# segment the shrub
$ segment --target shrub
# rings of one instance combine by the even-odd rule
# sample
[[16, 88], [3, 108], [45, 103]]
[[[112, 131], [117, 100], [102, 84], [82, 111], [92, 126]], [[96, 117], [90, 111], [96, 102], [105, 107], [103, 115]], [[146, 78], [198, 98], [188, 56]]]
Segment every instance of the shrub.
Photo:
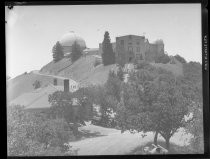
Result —
[[150, 65], [148, 62], [144, 61], [141, 62], [136, 64], [136, 68], [138, 69], [142, 69]]
[[155, 63], [161, 63], [165, 64], [169, 62], [170, 61], [170, 57], [166, 54], [162, 54], [164, 55], [161, 55], [157, 57], [156, 56]]
[[177, 55], [174, 56], [178, 61], [182, 63], [186, 63], [186, 60], [184, 58], [177, 54]]
[[[47, 154], [58, 155], [62, 154], [65, 150], [64, 148], [64, 144], [70, 140], [75, 138], [69, 130], [68, 124], [62, 120], [58, 119], [54, 120], [49, 120], [42, 116], [35, 115], [26, 111], [22, 106], [15, 105], [13, 106], [8, 106], [7, 113], [7, 136], [8, 156], [30, 156]], [[49, 150], [54, 149], [53, 152]], [[57, 152], [55, 150], [57, 146]]]
[[44, 144], [47, 149], [48, 146], [53, 147], [62, 147], [64, 143], [65, 143], [71, 140], [74, 140], [74, 137], [67, 122], [64, 121], [64, 119], [54, 119], [52, 120], [48, 120], [44, 122], [40, 125], [40, 129], [38, 130], [37, 139], [39, 142]]
[[37, 89], [41, 87], [41, 82], [37, 80], [33, 83], [34, 90], [35, 89]]

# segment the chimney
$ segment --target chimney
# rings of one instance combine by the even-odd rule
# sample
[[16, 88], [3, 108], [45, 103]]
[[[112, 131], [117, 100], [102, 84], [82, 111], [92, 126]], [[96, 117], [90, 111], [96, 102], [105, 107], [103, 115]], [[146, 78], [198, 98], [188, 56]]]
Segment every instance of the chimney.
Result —
[[69, 92], [69, 81], [70, 80], [66, 79], [64, 81], [64, 92]]
[[53, 85], [56, 86], [57, 86], [57, 80], [58, 79], [54, 78]]

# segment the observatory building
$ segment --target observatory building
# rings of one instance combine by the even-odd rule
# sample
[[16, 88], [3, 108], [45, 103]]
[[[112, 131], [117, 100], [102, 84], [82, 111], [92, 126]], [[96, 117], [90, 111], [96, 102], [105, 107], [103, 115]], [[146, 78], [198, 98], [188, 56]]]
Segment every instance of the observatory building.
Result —
[[64, 54], [65, 56], [69, 55], [72, 51], [72, 45], [76, 42], [81, 47], [82, 51], [86, 48], [86, 44], [84, 39], [80, 36], [75, 33], [74, 31], [71, 31], [67, 33], [62, 36], [60, 41], [59, 41], [63, 49]]

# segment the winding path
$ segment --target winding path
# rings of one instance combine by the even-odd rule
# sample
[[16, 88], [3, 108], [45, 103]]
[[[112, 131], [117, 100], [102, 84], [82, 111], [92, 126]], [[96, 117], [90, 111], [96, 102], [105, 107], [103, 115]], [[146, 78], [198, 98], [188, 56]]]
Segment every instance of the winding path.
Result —
[[[153, 141], [154, 134], [152, 132], [145, 134], [147, 135], [143, 138], [140, 133], [132, 134], [128, 132], [121, 133], [119, 130], [100, 127], [92, 125], [88, 125], [90, 126], [85, 126], [80, 129], [87, 130], [94, 132], [100, 132], [100, 134], [105, 136], [101, 136], [92, 138], [87, 138], [83, 140], [68, 143], [72, 146], [73, 149], [78, 150], [77, 153], [79, 155], [121, 155], [130, 153], [133, 150], [137, 147], [145, 144], [150, 141]], [[177, 136], [176, 134], [175, 137], [171, 139], [171, 142], [175, 142], [176, 144], [181, 145], [185, 144], [184, 141], [183, 137], [184, 137], [186, 140], [187, 136], [182, 136], [180, 132]], [[163, 138], [159, 137], [159, 140], [163, 140]]]

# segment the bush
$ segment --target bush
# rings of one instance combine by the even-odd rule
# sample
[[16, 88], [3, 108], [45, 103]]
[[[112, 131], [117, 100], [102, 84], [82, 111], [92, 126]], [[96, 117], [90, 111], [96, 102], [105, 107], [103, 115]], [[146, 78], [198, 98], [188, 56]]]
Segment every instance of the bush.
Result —
[[166, 54], [164, 54], [159, 56], [155, 59], [155, 63], [161, 63], [165, 64], [169, 62], [170, 61], [170, 57]]
[[41, 82], [37, 80], [33, 83], [34, 90], [35, 89], [37, 89], [41, 87]]
[[150, 65], [148, 62], [144, 61], [141, 62], [136, 64], [136, 68], [138, 69], [142, 69]]
[[[19, 106], [13, 105], [15, 106], [8, 106], [7, 113], [7, 136], [8, 156], [30, 156], [47, 154], [48, 155], [49, 153], [53, 155], [52, 152], [57, 153], [54, 155], [59, 155], [65, 152], [64, 143], [74, 139], [74, 137], [71, 132], [67, 123], [60, 119], [52, 120], [47, 119], [42, 116], [35, 115], [26, 111], [23, 106]], [[59, 148], [59, 151], [50, 151], [50, 149], [55, 149], [56, 147]]]
[[185, 59], [179, 55], [178, 54], [174, 56], [179, 62], [183, 63], [187, 63]]
[[40, 125], [40, 129], [38, 130], [37, 139], [40, 143], [43, 143], [46, 147], [47, 148], [48, 146], [53, 147], [62, 147], [64, 143], [65, 143], [71, 140], [74, 140], [74, 137], [71, 131], [70, 132], [70, 128], [68, 124], [68, 123], [65, 122], [64, 119], [55, 119], [51, 120], [48, 120], [44, 122]]

